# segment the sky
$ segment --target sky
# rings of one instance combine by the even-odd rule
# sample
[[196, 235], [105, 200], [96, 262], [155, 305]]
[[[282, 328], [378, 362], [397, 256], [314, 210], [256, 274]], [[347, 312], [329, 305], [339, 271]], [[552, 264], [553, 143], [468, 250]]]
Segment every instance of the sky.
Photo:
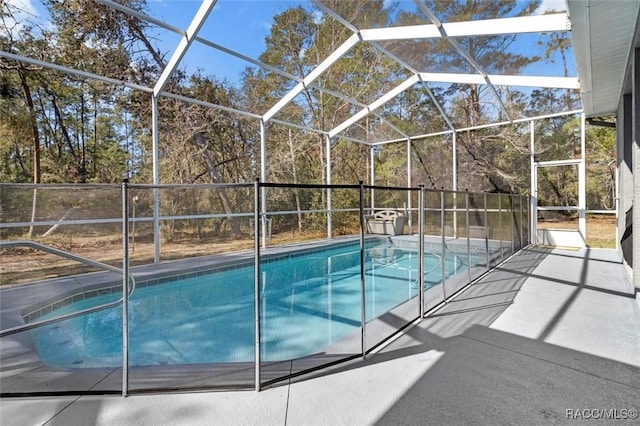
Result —
[[[256, 59], [265, 49], [265, 39], [269, 34], [274, 16], [288, 8], [297, 4], [308, 5], [308, 2], [301, 2], [290, 0], [219, 0], [200, 32], [202, 37]], [[200, 46], [196, 43], [183, 61], [190, 71], [200, 67], [206, 72], [234, 82], [248, 64], [228, 55], [218, 53], [207, 47]], [[154, 16], [162, 18], [179, 27], [186, 28], [195, 14], [200, 3], [196, 0], [155, 0], [150, 3]], [[553, 65], [542, 62], [529, 67], [524, 73], [530, 75], [560, 75]], [[561, 11], [565, 10], [565, 0], [543, 0], [535, 14], [540, 14], [552, 10]], [[536, 40], [538, 35], [531, 36], [518, 36], [516, 43], [526, 44]], [[412, 10], [416, 8], [413, 1], [402, 0], [399, 7]], [[177, 39], [165, 44], [169, 52], [179, 43]]]
[[[200, 36], [242, 54], [256, 59], [265, 50], [265, 37], [269, 35], [273, 17], [288, 8], [299, 4], [310, 5], [307, 1], [285, 0], [219, 0], [200, 31]], [[180, 67], [190, 72], [201, 69], [204, 75], [213, 75], [219, 78], [225, 78], [232, 82], [237, 81], [242, 71], [249, 64], [243, 61], [195, 42], [182, 60]], [[187, 28], [200, 6], [200, 0], [148, 0], [149, 14], [183, 30]], [[180, 36], [162, 29], [155, 29], [154, 35], [162, 52], [166, 52], [168, 59], [180, 40]], [[10, 4], [41, 20], [46, 20], [43, 6], [36, 0], [5, 0]], [[529, 67], [523, 73], [529, 75], [560, 75], [555, 65], [542, 62]], [[543, 0], [536, 14], [541, 14], [548, 10], [565, 10], [565, 0]], [[518, 36], [518, 43], [524, 45], [536, 40], [536, 36]], [[415, 10], [414, 1], [400, 0], [400, 7]]]
[[[269, 35], [273, 17], [289, 7], [299, 4], [308, 5], [306, 1], [301, 2], [292, 0], [219, 0], [200, 32], [200, 36], [255, 59], [265, 50], [265, 38]], [[220, 54], [207, 47], [200, 46], [196, 43], [183, 61], [192, 70], [199, 67], [220, 77], [226, 77], [233, 81], [248, 64], [225, 54]], [[168, 22], [181, 28], [187, 28], [201, 3], [197, 0], [153, 0], [149, 3], [154, 16], [164, 19]], [[565, 10], [565, 0], [543, 0], [535, 14], [542, 14], [546, 11], [552, 10], [561, 11]], [[531, 75], [557, 75], [555, 70], [551, 70], [549, 64], [541, 63], [532, 66], [524, 72]], [[413, 1], [403, 0], [399, 2], [401, 8], [416, 9]], [[171, 50], [179, 43], [177, 38], [166, 43], [167, 52]], [[529, 37], [517, 36], [522, 43], [528, 43], [538, 35]], [[386, 0], [385, 3], [391, 3], [391, 0]]]

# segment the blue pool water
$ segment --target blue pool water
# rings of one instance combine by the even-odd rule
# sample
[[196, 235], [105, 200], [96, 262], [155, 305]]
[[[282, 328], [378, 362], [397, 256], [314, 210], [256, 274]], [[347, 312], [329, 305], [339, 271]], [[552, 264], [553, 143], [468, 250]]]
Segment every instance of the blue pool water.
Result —
[[[254, 361], [254, 267], [250, 265], [138, 288], [129, 302], [129, 365], [189, 364]], [[359, 329], [361, 321], [360, 251], [356, 243], [298, 255], [291, 255], [264, 262], [261, 266], [261, 357], [264, 362], [299, 358], [316, 353]], [[115, 367], [122, 365], [122, 307], [115, 307], [36, 329], [31, 332], [42, 359], [48, 365], [67, 368]], [[365, 320], [370, 321], [417, 296], [417, 251], [382, 245], [367, 247], [365, 269]], [[437, 256], [425, 253], [425, 287], [441, 281], [442, 269]], [[112, 295], [104, 295], [76, 302], [53, 312], [52, 316], [75, 311], [106, 302]], [[446, 260], [447, 276], [456, 273], [464, 267], [459, 259], [453, 258]]]

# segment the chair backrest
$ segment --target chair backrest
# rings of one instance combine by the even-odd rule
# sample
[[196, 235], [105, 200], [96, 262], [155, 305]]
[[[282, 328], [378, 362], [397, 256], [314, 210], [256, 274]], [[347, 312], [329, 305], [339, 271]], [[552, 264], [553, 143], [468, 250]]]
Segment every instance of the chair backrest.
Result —
[[380, 210], [382, 211], [378, 211], [374, 214], [374, 218], [378, 219], [389, 220], [393, 220], [399, 217], [403, 217], [404, 215], [400, 212], [393, 210]]

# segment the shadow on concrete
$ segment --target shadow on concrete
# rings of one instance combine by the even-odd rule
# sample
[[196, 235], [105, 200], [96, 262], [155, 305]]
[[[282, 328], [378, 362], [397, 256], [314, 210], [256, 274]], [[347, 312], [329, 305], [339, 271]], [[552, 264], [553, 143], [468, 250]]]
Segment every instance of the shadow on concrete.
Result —
[[[378, 421], [380, 425], [420, 424], [449, 425], [487, 424], [496, 425], [555, 424], [573, 421], [571, 415], [578, 410], [618, 410], [598, 415], [621, 415], [640, 408], [640, 369], [629, 365], [484, 327], [475, 324], [461, 335], [445, 339], [438, 339], [418, 326], [411, 330], [412, 339], [422, 342], [409, 352], [425, 351], [435, 347], [445, 352], [438, 362], [414, 383]], [[396, 356], [401, 354], [392, 352], [380, 356]]]
[[[633, 296], [625, 292], [589, 285], [590, 263], [602, 259], [593, 259], [589, 250], [574, 259], [582, 264], [577, 279], [573, 281], [533, 273], [549, 257], [562, 255], [549, 249], [536, 247], [524, 250], [460, 294], [438, 311], [412, 328], [386, 348], [362, 361], [296, 379], [301, 381], [364, 367], [431, 351], [444, 352], [436, 363], [412, 385], [402, 392], [398, 399], [376, 422], [381, 425], [418, 424], [489, 424], [493, 425], [532, 424], [560, 424], [582, 419], [586, 416], [599, 417], [600, 421], [609, 419], [630, 420], [629, 413], [640, 412], [640, 368], [625, 363], [545, 342], [576, 300], [580, 292], [586, 290], [598, 291], [605, 295], [628, 298]], [[489, 328], [495, 319], [511, 305], [525, 281], [532, 277], [575, 287], [569, 296], [546, 324], [538, 338], [533, 339]]]
[[[379, 420], [376, 424], [530, 424], [534, 425], [567, 423], [588, 418], [601, 421], [618, 420], [634, 421], [640, 408], [640, 367], [597, 356], [589, 353], [549, 344], [544, 341], [562, 321], [583, 290], [592, 290], [607, 295], [628, 298], [633, 294], [589, 285], [590, 267], [602, 259], [593, 259], [589, 249], [575, 259], [582, 261], [577, 282], [532, 274], [539, 261], [551, 255], [548, 251], [536, 248], [524, 251], [524, 257], [513, 263], [507, 262], [498, 272], [509, 273], [526, 279], [531, 277], [573, 286], [573, 290], [549, 321], [536, 340], [488, 328], [487, 314], [495, 307], [487, 303], [477, 306], [477, 311], [486, 313], [476, 318], [476, 322], [460, 334], [445, 338], [430, 331], [441, 329], [437, 316], [420, 324], [406, 333], [415, 342], [419, 342], [410, 352], [426, 351], [434, 349], [445, 353]], [[453, 322], [465, 322], [459, 315], [467, 312], [459, 310], [448, 316]], [[390, 357], [401, 354], [395, 350], [380, 356]], [[490, 297], [501, 292], [487, 291], [485, 295]], [[471, 300], [465, 292], [461, 299]], [[521, 268], [528, 263], [531, 268]]]

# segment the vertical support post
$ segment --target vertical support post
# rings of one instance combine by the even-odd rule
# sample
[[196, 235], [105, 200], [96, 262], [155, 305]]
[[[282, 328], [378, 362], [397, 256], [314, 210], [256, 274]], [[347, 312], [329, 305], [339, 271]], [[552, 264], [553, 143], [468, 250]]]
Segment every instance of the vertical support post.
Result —
[[159, 204], [159, 137], [158, 114], [158, 109], [157, 96], [152, 94], [152, 162], [152, 182], [154, 186], [153, 191], [153, 207], [154, 251], [154, 263], [157, 264], [160, 262], [160, 237]]
[[452, 189], [454, 192], [457, 191], [458, 184], [457, 179], [457, 133], [454, 131], [452, 134]]
[[417, 217], [418, 221], [418, 278], [418, 285], [419, 315], [421, 319], [425, 311], [424, 306], [425, 306], [424, 295], [424, 185], [420, 184], [419, 186], [418, 199], [418, 213]]
[[457, 174], [457, 133], [454, 131], [452, 135], [452, 185], [454, 205], [453, 220], [453, 230], [454, 236], [456, 239], [458, 235], [457, 228], [457, 191], [458, 187]]
[[122, 315], [123, 313], [122, 322], [122, 394], [125, 398], [128, 394], [128, 312], [129, 290], [129, 208], [128, 179], [124, 179], [122, 185], [122, 222], [123, 252], [122, 275], [122, 290], [123, 298]]
[[255, 339], [255, 389], [258, 393], [261, 389], [260, 354], [261, 345], [260, 330], [260, 246], [261, 225], [260, 216], [260, 180], [256, 179], [254, 186], [254, 222], [255, 226], [254, 239], [254, 309], [255, 323], [254, 327]]
[[360, 181], [359, 199], [360, 203], [359, 210], [360, 232], [360, 283], [361, 297], [360, 301], [361, 305], [361, 349], [363, 360], [366, 356], [366, 308], [365, 304], [366, 300], [365, 295], [365, 244], [364, 231], [365, 227], [364, 212], [364, 185], [363, 181]]
[[[411, 156], [411, 140], [407, 138], [407, 188], [412, 188], [412, 170], [411, 163], [412, 165]], [[412, 234], [413, 217], [412, 212], [412, 190], [408, 189], [407, 192], [408, 220], [409, 234]]]
[[535, 124], [532, 119], [530, 122], [530, 192], [531, 196], [530, 201], [530, 233], [532, 243], [537, 244], [537, 168], [535, 165]]
[[373, 186], [375, 186], [375, 155], [374, 148], [372, 145], [370, 148], [370, 167], [371, 181], [370, 185], [372, 186], [370, 196], [370, 214], [374, 214], [375, 209], [375, 205], [374, 190]]
[[[266, 141], [266, 129], [264, 120], [260, 120], [260, 171], [261, 169], [260, 178], [260, 182], [267, 182], [267, 164]], [[268, 230], [267, 217], [267, 201], [266, 193], [267, 189], [265, 186], [261, 186], [261, 215], [260, 219], [262, 222], [261, 226], [262, 228], [262, 233], [257, 235], [261, 235], [262, 243], [262, 248], [266, 249], [267, 245]], [[258, 229], [256, 224], [256, 233]]]
[[619, 191], [620, 175], [619, 173], [620, 167], [616, 165], [615, 170], [615, 202], [614, 206], [615, 210], [616, 226], [615, 230], [616, 236], [616, 246], [615, 248], [617, 252], [620, 252], [620, 228], [619, 224], [620, 210], [620, 195]]
[[[527, 223], [531, 224], [532, 218], [530, 205], [531, 207], [531, 197], [529, 196], [525, 198], [527, 198], [527, 218], [528, 222]], [[531, 230], [531, 226], [529, 226], [526, 244], [527, 245], [531, 244], [532, 239]]]
[[586, 122], [584, 111], [580, 118], [581, 127], [580, 131], [581, 145], [581, 151], [579, 169], [578, 173], [579, 177], [579, 230], [586, 242], [587, 237], [586, 216], [586, 125], [585, 120]]
[[[331, 175], [332, 168], [331, 161], [331, 138], [327, 135], [325, 136], [326, 152], [326, 184], [330, 186], [332, 182]], [[332, 191], [330, 187], [327, 187], [326, 191], [327, 207], [327, 238], [330, 239], [332, 238]]]
[[640, 49], [636, 48], [634, 52], [632, 71], [632, 94], [631, 117], [631, 134], [632, 138], [631, 143], [632, 165], [631, 169], [633, 182], [632, 225], [635, 231], [632, 234], [632, 266], [633, 271], [632, 278], [636, 294], [636, 301], [640, 301], [640, 232], [637, 231], [640, 227]]
[[470, 236], [469, 227], [470, 223], [469, 210], [469, 193], [467, 188], [465, 191], [465, 223], [466, 229], [467, 251], [468, 268], [468, 272], [469, 284], [472, 280], [471, 275], [471, 266], [470, 243]]
[[[623, 263], [627, 268], [631, 280], [635, 276], [630, 269], [633, 268], [633, 254], [628, 246], [636, 244], [633, 232], [625, 238], [625, 230], [633, 231], [629, 228], [632, 224], [634, 219], [632, 210], [631, 218], [627, 218], [627, 213], [633, 204], [635, 197], [634, 187], [636, 175], [633, 174], [634, 159], [633, 116], [633, 111], [634, 94], [622, 95], [622, 100], [618, 110], [616, 130], [617, 147], [616, 164], [616, 175], [618, 180], [617, 191], [618, 208], [617, 213], [618, 220], [616, 228], [620, 233], [617, 237], [617, 251], [623, 258], [626, 251], [627, 257]], [[640, 90], [637, 85], [640, 81], [637, 76], [634, 76], [633, 92], [638, 94]], [[626, 249], [621, 245], [625, 239]], [[635, 67], [636, 60], [633, 61]]]
[[445, 193], [444, 188], [441, 188], [440, 195], [440, 206], [441, 228], [441, 244], [442, 248], [441, 261], [442, 279], [441, 283], [442, 289], [443, 300], [445, 303], [447, 299], [446, 292], [446, 248], [445, 225]]
[[488, 222], [487, 197], [487, 195], [486, 190], [483, 194], [484, 212], [484, 217], [485, 239], [486, 262], [486, 264], [487, 271], [489, 271], [490, 267], [489, 252], [488, 235], [489, 231]]

